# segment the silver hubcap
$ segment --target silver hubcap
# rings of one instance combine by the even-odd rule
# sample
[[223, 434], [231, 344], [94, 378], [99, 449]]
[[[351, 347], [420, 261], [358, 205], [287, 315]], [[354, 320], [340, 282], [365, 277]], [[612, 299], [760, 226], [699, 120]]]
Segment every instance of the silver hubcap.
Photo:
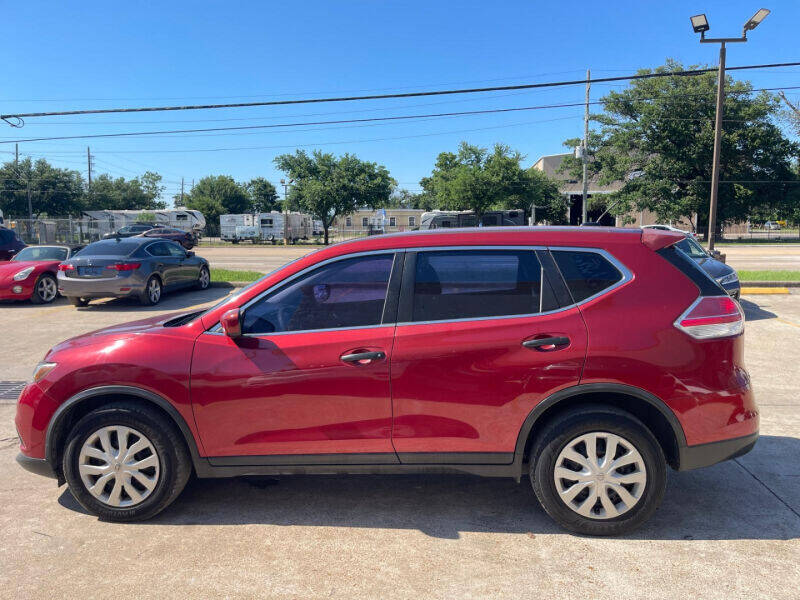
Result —
[[157, 279], [152, 279], [148, 286], [148, 290], [149, 298], [152, 303], [157, 303], [160, 298], [161, 292], [161, 287]]
[[57, 291], [57, 284], [51, 277], [45, 277], [39, 281], [37, 288], [37, 292], [41, 300], [47, 302], [52, 301], [56, 297]]
[[89, 436], [81, 448], [78, 461], [81, 480], [88, 491], [97, 499], [107, 505], [115, 507], [129, 507], [141, 503], [152, 493], [158, 483], [160, 471], [160, 461], [153, 445], [145, 436], [136, 430], [125, 426], [108, 426], [100, 429]]
[[574, 512], [591, 519], [610, 519], [621, 515], [632, 509], [642, 497], [647, 481], [646, 468], [642, 456], [630, 442], [618, 435], [607, 432], [592, 432], [580, 436], [569, 442], [559, 454], [555, 464], [554, 477], [556, 489], [563, 502]]
[[200, 273], [200, 277], [199, 280], [201, 288], [205, 289], [209, 285], [210, 277], [208, 270], [202, 269]]

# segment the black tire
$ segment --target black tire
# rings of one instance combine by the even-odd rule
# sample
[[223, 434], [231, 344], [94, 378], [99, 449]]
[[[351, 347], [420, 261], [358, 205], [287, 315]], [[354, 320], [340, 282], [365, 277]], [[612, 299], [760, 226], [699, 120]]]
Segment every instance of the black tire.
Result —
[[[196, 284], [196, 289], [201, 290], [209, 289], [208, 288], [210, 285], [210, 274], [209, 270], [207, 266], [200, 267], [201, 268], [197, 283]], [[203, 278], [204, 273], [207, 277]]]
[[[666, 484], [666, 461], [661, 447], [647, 427], [633, 415], [613, 407], [591, 405], [569, 411], [552, 420], [537, 437], [531, 450], [530, 473], [531, 481], [535, 494], [547, 514], [564, 528], [580, 534], [598, 536], [620, 535], [631, 531], [643, 524], [657, 509], [663, 497]], [[557, 459], [568, 443], [589, 432], [608, 432], [621, 437], [635, 448], [643, 460], [647, 478], [639, 500], [626, 512], [614, 518], [590, 518], [577, 513], [559, 496], [554, 476]]]
[[[155, 410], [147, 406], [131, 402], [119, 401], [100, 407], [79, 420], [68, 435], [62, 461], [62, 468], [71, 493], [83, 508], [105, 520], [122, 522], [146, 520], [161, 512], [175, 500], [184, 488], [192, 471], [191, 460], [182, 436], [172, 423]], [[139, 503], [128, 507], [115, 507], [105, 503], [90, 493], [84, 484], [79, 471], [79, 460], [81, 448], [90, 435], [106, 426], [125, 426], [140, 432], [151, 442], [157, 453], [159, 464], [158, 480], [152, 492]]]
[[[34, 285], [34, 289], [30, 299], [32, 304], [43, 304], [52, 302], [58, 297], [57, 284], [56, 278], [50, 273], [42, 273], [39, 277]], [[54, 295], [48, 298], [41, 295], [40, 288], [41, 284], [46, 281], [50, 284], [55, 291]]]
[[[154, 275], [151, 275], [146, 282], [145, 287], [139, 298], [140, 303], [145, 306], [150, 306], [158, 304], [163, 294], [163, 288], [162, 283], [158, 276]], [[154, 298], [149, 291], [152, 285], [157, 285], [158, 289], [158, 295]]]
[[84, 307], [88, 305], [89, 304], [89, 300], [83, 298], [77, 297], [68, 297], [69, 300], [71, 304], [77, 307]]

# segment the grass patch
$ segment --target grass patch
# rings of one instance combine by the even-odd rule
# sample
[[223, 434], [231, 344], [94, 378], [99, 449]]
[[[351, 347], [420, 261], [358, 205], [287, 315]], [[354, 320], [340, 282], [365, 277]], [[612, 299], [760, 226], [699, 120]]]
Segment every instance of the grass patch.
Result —
[[759, 271], [753, 271], [739, 270], [738, 274], [741, 281], [800, 281], [800, 271], [767, 270]]
[[212, 282], [252, 282], [262, 277], [265, 273], [254, 271], [249, 271], [235, 270], [211, 268], [210, 273]]

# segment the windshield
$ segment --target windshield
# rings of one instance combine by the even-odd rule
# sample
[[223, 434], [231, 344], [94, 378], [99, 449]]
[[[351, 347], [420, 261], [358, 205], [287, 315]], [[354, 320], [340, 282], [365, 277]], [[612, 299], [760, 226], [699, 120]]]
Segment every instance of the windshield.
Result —
[[677, 243], [676, 247], [688, 255], [692, 258], [708, 258], [708, 255], [699, 243], [686, 237], [685, 239]]
[[61, 261], [66, 260], [68, 253], [68, 249], [63, 247], [51, 246], [29, 246], [20, 251], [12, 260], [16, 261]]
[[111, 239], [95, 242], [90, 244], [80, 252], [80, 257], [93, 256], [127, 256], [137, 249], [142, 243], [142, 241], [131, 241], [127, 239]]

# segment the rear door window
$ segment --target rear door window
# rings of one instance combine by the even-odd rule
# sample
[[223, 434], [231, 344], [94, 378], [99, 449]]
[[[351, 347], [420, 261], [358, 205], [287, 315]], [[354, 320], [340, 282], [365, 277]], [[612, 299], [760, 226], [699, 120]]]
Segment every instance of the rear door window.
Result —
[[540, 264], [533, 250], [446, 250], [418, 252], [416, 256], [411, 315], [413, 322], [496, 317], [531, 314], [541, 312], [541, 292], [542, 276]]
[[149, 254], [153, 256], [160, 257], [164, 257], [171, 256], [168, 245], [162, 242], [158, 242], [150, 245], [146, 249]]
[[623, 274], [605, 257], [600, 253], [587, 250], [586, 251], [560, 250], [551, 249], [552, 255], [562, 275], [575, 302], [580, 302], [597, 294], [613, 286], [623, 279]]

